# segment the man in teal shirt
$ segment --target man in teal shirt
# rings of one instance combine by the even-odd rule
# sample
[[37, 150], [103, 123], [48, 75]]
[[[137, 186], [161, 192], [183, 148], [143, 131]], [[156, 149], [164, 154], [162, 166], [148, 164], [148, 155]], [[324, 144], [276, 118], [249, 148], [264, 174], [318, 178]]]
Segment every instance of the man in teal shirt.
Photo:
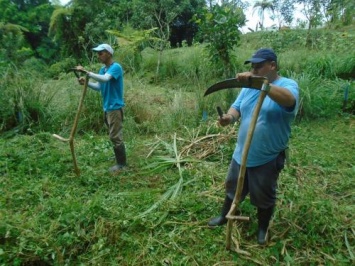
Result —
[[[113, 54], [114, 52], [111, 46], [107, 44], [102, 44], [92, 49], [97, 52], [98, 59], [104, 64], [100, 69], [98, 74], [87, 71], [81, 66], [77, 66], [77, 70], [82, 71], [87, 73], [88, 77], [93, 79], [97, 82], [89, 82], [88, 85], [92, 89], [100, 92], [103, 100], [103, 108], [105, 115], [105, 122], [109, 129], [109, 136], [113, 146], [116, 160], [116, 164], [108, 170], [113, 173], [122, 170], [126, 165], [126, 156], [125, 145], [123, 141], [123, 108], [125, 105], [123, 95], [124, 95], [123, 80], [123, 70], [120, 64], [113, 61]], [[84, 85], [84, 79], [80, 77], [79, 82]]]
[[[277, 181], [280, 171], [284, 168], [285, 154], [291, 131], [291, 124], [296, 115], [298, 107], [299, 92], [298, 85], [294, 80], [279, 76], [278, 71], [277, 57], [273, 50], [268, 48], [262, 48], [257, 51], [245, 64], [251, 63], [251, 71], [237, 74], [236, 78], [241, 81], [246, 81], [252, 76], [262, 76], [268, 78], [270, 85], [270, 90], [262, 105], [256, 125], [249, 151], [247, 159], [244, 186], [242, 192], [242, 201], [249, 192], [251, 204], [257, 207], [258, 223], [258, 234], [257, 239], [259, 244], [266, 244], [268, 227], [271, 219], [276, 201], [276, 193]], [[227, 113], [222, 116], [218, 121], [221, 126], [226, 126], [235, 122], [240, 119], [240, 124], [237, 143], [231, 162], [225, 183], [226, 187], [226, 195], [220, 216], [215, 217], [209, 221], [208, 225], [212, 227], [222, 225], [227, 222], [226, 216], [230, 209], [236, 190], [241, 161], [242, 153], [253, 111], [259, 97], [260, 91], [248, 88], [243, 88], [235, 101], [231, 106]]]

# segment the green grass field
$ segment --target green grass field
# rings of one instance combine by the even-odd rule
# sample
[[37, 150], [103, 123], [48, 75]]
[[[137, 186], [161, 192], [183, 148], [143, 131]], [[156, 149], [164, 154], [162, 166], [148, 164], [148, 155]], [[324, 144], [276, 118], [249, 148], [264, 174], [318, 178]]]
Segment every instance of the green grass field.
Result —
[[232, 236], [249, 255], [243, 255], [225, 249], [226, 226], [212, 230], [206, 226], [208, 219], [218, 213], [224, 196], [223, 182], [235, 143], [236, 128], [217, 128], [212, 118], [193, 129], [182, 129], [178, 132], [126, 136], [129, 167], [126, 172], [116, 176], [108, 175], [107, 168], [113, 164], [113, 155], [106, 135], [83, 133], [77, 135], [75, 141], [76, 153], [81, 173], [80, 177], [75, 176], [68, 143], [59, 142], [47, 132], [30, 135], [19, 135], [8, 139], [0, 138], [0, 265], [350, 265], [354, 263], [355, 225], [354, 221], [355, 131], [355, 119], [344, 115], [325, 120], [303, 121], [294, 124], [290, 147], [291, 162], [280, 175], [277, 208], [271, 227], [271, 240], [268, 246], [263, 248], [256, 244], [256, 229], [255, 210], [246, 199], [241, 205], [242, 214], [251, 217], [251, 222], [236, 224]]

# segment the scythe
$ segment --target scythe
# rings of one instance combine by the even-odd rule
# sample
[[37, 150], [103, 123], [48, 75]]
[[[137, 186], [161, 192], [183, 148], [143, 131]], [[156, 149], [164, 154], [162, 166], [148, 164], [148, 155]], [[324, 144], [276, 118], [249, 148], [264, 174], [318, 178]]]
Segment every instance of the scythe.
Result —
[[[88, 81], [89, 79], [87, 74], [86, 73], [84, 87], [81, 96], [77, 110], [77, 112], [72, 127], [69, 138], [68, 139], [64, 138], [61, 136], [56, 134], [52, 134], [52, 136], [63, 142], [69, 142], [74, 166], [74, 170], [77, 176], [80, 176], [80, 170], [78, 166], [75, 154], [74, 145], [74, 137], [76, 133], [77, 128], [80, 115], [83, 105], [84, 100], [87, 90], [88, 85]], [[73, 71], [77, 78], [79, 78], [79, 74], [78, 74], [76, 69], [70, 69]]]
[[224, 80], [216, 83], [211, 86], [205, 91], [204, 96], [206, 96], [217, 91], [225, 89], [242, 88], [250, 88], [259, 90], [262, 88], [265, 78], [263, 77], [256, 76], [254, 77], [250, 77], [248, 81], [239, 81], [238, 79], [234, 78]]
[[[240, 170], [238, 178], [237, 189], [230, 209], [226, 217], [228, 220], [227, 226], [226, 247], [229, 251], [231, 248], [231, 238], [233, 223], [233, 221], [239, 220], [242, 221], [248, 221], [250, 217], [235, 216], [236, 211], [240, 202], [243, 188], [246, 169], [247, 158], [251, 142], [261, 107], [269, 89], [269, 83], [267, 78], [263, 77], [250, 77], [247, 82], [242, 82], [234, 78], [225, 80], [217, 83], [208, 88], [205, 93], [204, 96], [208, 95], [215, 92], [223, 89], [240, 88], [248, 88], [261, 90], [257, 103], [253, 112], [252, 118], [249, 126], [247, 136], [243, 150], [242, 154]], [[235, 252], [242, 254], [249, 254], [249, 253], [240, 249], [238, 241], [235, 241], [236, 247]]]

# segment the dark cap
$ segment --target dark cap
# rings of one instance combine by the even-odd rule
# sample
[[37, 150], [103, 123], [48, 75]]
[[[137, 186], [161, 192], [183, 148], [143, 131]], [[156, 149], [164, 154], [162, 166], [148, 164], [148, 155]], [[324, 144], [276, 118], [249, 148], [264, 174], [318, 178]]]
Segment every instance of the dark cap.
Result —
[[268, 48], [262, 48], [258, 50], [253, 54], [252, 58], [249, 59], [244, 62], [244, 64], [253, 63], [260, 63], [264, 61], [273, 61], [277, 62], [277, 57], [275, 53], [272, 49]]

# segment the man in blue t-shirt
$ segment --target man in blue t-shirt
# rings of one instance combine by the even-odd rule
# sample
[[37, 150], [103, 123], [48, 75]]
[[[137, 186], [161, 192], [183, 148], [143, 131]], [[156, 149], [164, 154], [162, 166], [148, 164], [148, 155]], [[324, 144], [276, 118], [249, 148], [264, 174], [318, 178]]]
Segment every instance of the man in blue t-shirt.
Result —
[[[99, 74], [97, 74], [87, 71], [81, 66], [76, 67], [77, 70], [87, 73], [88, 77], [93, 79], [97, 82], [89, 82], [88, 85], [92, 89], [100, 92], [103, 100], [103, 108], [105, 116], [105, 122], [108, 126], [110, 139], [113, 144], [114, 151], [117, 164], [110, 168], [109, 171], [113, 173], [122, 170], [126, 165], [126, 155], [125, 146], [123, 140], [123, 108], [125, 105], [123, 95], [124, 92], [123, 87], [123, 70], [120, 64], [113, 61], [113, 50], [111, 46], [107, 44], [102, 44], [92, 49], [97, 52], [98, 59], [104, 64], [99, 71]], [[85, 80], [84, 78], [79, 78], [80, 84], [84, 84]]]
[[[276, 200], [276, 193], [277, 181], [280, 171], [284, 168], [285, 154], [285, 150], [287, 147], [291, 131], [291, 124], [295, 117], [298, 109], [299, 90], [298, 85], [294, 80], [279, 76], [278, 71], [277, 57], [273, 50], [268, 48], [262, 48], [255, 52], [253, 56], [244, 63], [246, 64], [251, 63], [251, 71], [237, 74], [236, 78], [241, 81], [247, 81], [252, 76], [262, 76], [268, 78], [270, 85], [270, 89], [262, 105], [256, 124], [247, 159], [244, 186], [242, 192], [242, 201], [249, 192], [251, 204], [257, 207], [258, 225], [258, 243], [264, 245], [267, 241], [267, 233], [270, 220], [272, 216]], [[222, 225], [227, 222], [226, 216], [230, 209], [236, 190], [241, 161], [242, 153], [254, 108], [258, 100], [261, 91], [243, 87], [235, 101], [231, 106], [227, 113], [222, 116], [218, 121], [221, 126], [226, 126], [235, 122], [240, 119], [240, 125], [236, 147], [232, 157], [225, 183], [226, 189], [226, 195], [220, 216], [211, 219], [207, 224], [212, 227]]]

